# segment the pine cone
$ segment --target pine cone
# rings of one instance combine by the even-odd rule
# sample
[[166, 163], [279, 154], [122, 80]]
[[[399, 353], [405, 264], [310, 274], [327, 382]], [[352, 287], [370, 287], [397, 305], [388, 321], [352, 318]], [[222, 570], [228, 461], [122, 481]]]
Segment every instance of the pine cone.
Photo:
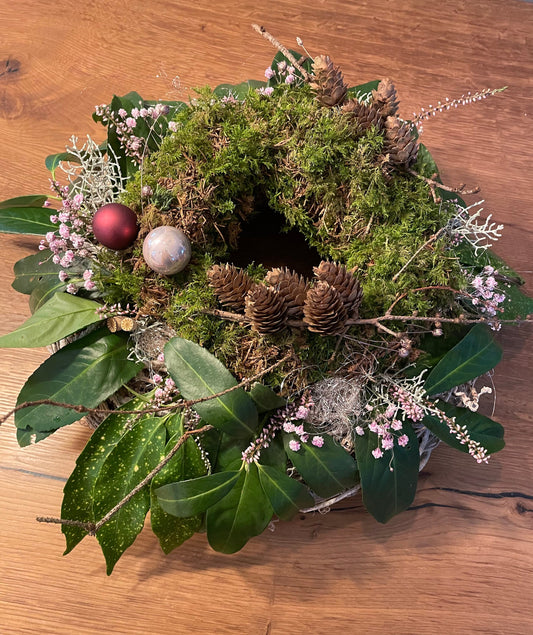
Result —
[[367, 105], [360, 102], [356, 99], [349, 99], [342, 107], [342, 112], [354, 118], [357, 124], [362, 130], [366, 130], [374, 126], [378, 128], [382, 127], [382, 121], [379, 110], [373, 105]]
[[314, 58], [313, 65], [313, 70], [314, 76], [310, 83], [311, 88], [316, 91], [316, 97], [320, 103], [326, 106], [331, 107], [341, 104], [344, 100], [347, 92], [347, 87], [344, 82], [342, 72], [332, 62], [329, 56], [320, 55]]
[[216, 264], [207, 271], [207, 276], [210, 286], [221, 303], [226, 306], [238, 311], [242, 311], [245, 306], [245, 296], [253, 284], [252, 279], [243, 271], [229, 264], [221, 265]]
[[342, 300], [347, 313], [350, 318], [355, 318], [358, 314], [358, 309], [362, 300], [362, 290], [359, 282], [354, 276], [352, 271], [348, 271], [345, 266], [334, 262], [322, 261], [318, 267], [314, 267], [314, 273], [320, 281], [326, 282], [337, 290]]
[[373, 90], [372, 93], [373, 104], [383, 118], [385, 119], [389, 116], [395, 115], [398, 111], [399, 99], [398, 101], [396, 90], [391, 79], [385, 79], [379, 82], [377, 90]]
[[303, 315], [303, 307], [309, 287], [308, 281], [302, 276], [284, 267], [285, 268], [275, 268], [269, 271], [265, 278], [266, 284], [274, 288], [285, 301], [287, 309], [287, 315], [291, 317], [295, 316], [300, 317]]
[[258, 284], [254, 284], [252, 288], [247, 292], [245, 303], [245, 315], [250, 321], [253, 330], [261, 334], [267, 334], [281, 331], [285, 327], [286, 309], [286, 305], [284, 299], [278, 292], [271, 288]]
[[308, 291], [304, 308], [304, 322], [310, 331], [326, 335], [337, 335], [343, 332], [348, 315], [340, 294], [336, 289], [326, 282], [320, 281]]
[[403, 122], [396, 117], [389, 117], [386, 119], [385, 140], [385, 150], [388, 154], [388, 161], [394, 165], [401, 166], [408, 168], [415, 162], [418, 154], [418, 144], [416, 139], [412, 136], [410, 126], [407, 122]]

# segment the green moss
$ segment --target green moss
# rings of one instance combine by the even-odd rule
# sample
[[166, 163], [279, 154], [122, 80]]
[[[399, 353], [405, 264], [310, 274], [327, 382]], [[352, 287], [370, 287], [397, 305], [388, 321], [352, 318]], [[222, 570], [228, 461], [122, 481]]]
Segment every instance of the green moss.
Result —
[[[321, 107], [307, 85], [296, 89], [281, 85], [270, 99], [251, 91], [243, 102], [226, 103], [207, 89], [198, 90], [198, 98], [176, 116], [177, 131], [164, 138], [160, 150], [151, 156], [128, 186], [122, 200], [138, 211], [141, 223], [141, 236], [158, 223], [182, 226], [191, 239], [194, 251], [191, 264], [183, 273], [168, 279], [151, 273], [141, 260], [140, 243], [134, 247], [131, 268], [109, 264], [111, 273], [105, 280], [110, 298], [126, 297], [142, 307], [150, 303], [150, 294], [154, 294], [166, 318], [179, 334], [212, 350], [225, 363], [245, 372], [243, 341], [260, 359], [292, 350], [306, 369], [307, 378], [327, 374], [336, 339], [299, 333], [261, 339], [242, 326], [205, 313], [219, 306], [207, 283], [206, 271], [214, 262], [231, 261], [242, 225], [255, 213], [254, 200], [266, 200], [271, 211], [281, 213], [287, 228], [296, 227], [322, 257], [338, 261], [356, 269], [364, 290], [361, 315], [369, 317], [382, 314], [399, 295], [406, 294], [396, 307], [398, 311], [425, 314], [450, 304], [453, 294], [443, 289], [412, 290], [424, 287], [461, 287], [464, 283], [460, 269], [444, 240], [427, 241], [446, 222], [450, 212], [434, 203], [424, 181], [399, 172], [387, 177], [381, 167], [384, 139], [375, 127], [362, 132], [343, 111]], [[154, 192], [150, 202], [141, 202], [140, 190], [148, 184]], [[252, 273], [259, 280], [265, 272], [260, 267]], [[278, 379], [294, 367], [280, 368]], [[428, 161], [425, 153], [420, 170]]]

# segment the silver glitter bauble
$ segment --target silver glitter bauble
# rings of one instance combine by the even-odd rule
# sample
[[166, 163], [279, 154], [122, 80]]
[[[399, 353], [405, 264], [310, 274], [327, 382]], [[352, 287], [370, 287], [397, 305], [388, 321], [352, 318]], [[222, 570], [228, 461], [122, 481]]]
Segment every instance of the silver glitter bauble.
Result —
[[160, 226], [151, 231], [144, 240], [143, 247], [143, 255], [146, 262], [151, 269], [158, 273], [165, 275], [172, 275], [181, 271], [186, 267], [190, 260], [191, 256], [191, 246], [189, 240], [182, 230], [171, 226]]

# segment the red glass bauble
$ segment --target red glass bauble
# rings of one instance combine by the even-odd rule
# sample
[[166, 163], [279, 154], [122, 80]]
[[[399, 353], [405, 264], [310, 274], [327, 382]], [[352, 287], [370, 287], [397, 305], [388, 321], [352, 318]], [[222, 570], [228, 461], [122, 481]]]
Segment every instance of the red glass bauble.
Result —
[[116, 203], [111, 203], [103, 206], [96, 212], [93, 218], [92, 227], [96, 240], [103, 245], [114, 250], [122, 250], [132, 245], [138, 234], [138, 226], [136, 214], [128, 207], [124, 205]]

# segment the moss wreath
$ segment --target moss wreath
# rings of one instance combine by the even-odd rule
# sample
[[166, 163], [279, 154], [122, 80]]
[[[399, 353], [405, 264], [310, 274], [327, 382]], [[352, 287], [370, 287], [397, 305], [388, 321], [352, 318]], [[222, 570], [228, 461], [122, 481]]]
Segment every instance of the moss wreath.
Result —
[[[391, 79], [348, 88], [340, 71], [327, 56], [305, 57], [286, 49], [261, 27], [254, 27], [280, 50], [265, 73], [268, 81], [201, 89], [190, 102], [147, 102], [134, 92], [97, 108], [94, 117], [107, 127], [107, 141], [99, 147], [89, 139], [80, 149], [75, 138], [65, 152], [46, 158], [60, 209], [50, 216], [45, 196], [21, 197], [0, 204], [0, 231], [46, 234], [39, 253], [16, 263], [14, 288], [29, 295], [33, 316], [17, 330], [0, 338], [0, 347], [53, 345], [53, 354], [28, 380], [13, 411], [20, 445], [38, 441], [85, 415], [97, 425], [65, 487], [61, 518], [40, 518], [61, 524], [69, 552], [87, 535], [97, 535], [110, 571], [141, 530], [149, 508], [152, 528], [166, 554], [202, 529], [215, 550], [233, 554], [266, 528], [274, 515], [286, 520], [298, 512], [322, 509], [362, 488], [364, 505], [383, 523], [413, 503], [418, 474], [439, 439], [482, 462], [504, 446], [502, 426], [477, 412], [480, 396], [491, 390], [475, 382], [498, 363], [501, 353], [490, 332], [505, 322], [527, 321], [533, 302], [519, 291], [520, 277], [487, 248], [502, 228], [468, 208], [459, 194], [472, 192], [443, 185], [430, 153], [418, 139], [418, 127], [427, 111], [407, 122], [398, 117], [398, 98]], [[143, 258], [143, 241], [155, 227], [179, 227], [191, 242], [191, 262], [177, 275], [156, 274]], [[129, 249], [115, 251], [98, 244], [91, 226], [96, 210], [117, 201], [135, 211], [139, 233]], [[500, 92], [487, 90], [434, 109], [441, 110]], [[70, 184], [62, 187], [55, 177], [61, 166]]]

